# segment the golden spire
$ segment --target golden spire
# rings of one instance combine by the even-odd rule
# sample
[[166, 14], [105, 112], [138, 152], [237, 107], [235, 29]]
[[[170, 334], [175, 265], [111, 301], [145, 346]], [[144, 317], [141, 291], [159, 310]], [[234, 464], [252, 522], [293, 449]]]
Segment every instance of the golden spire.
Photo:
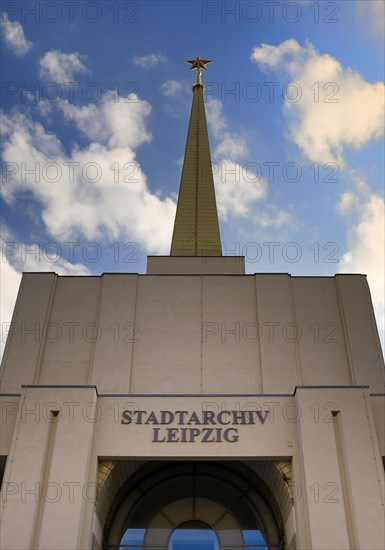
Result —
[[201, 69], [207, 70], [206, 65], [212, 61], [202, 59], [198, 56], [195, 60], [186, 61], [191, 64], [190, 70], [197, 69], [196, 81], [193, 87], [193, 98], [182, 172], [171, 249], [171, 256], [221, 256], [222, 252], [213, 178], [211, 158], [208, 135], [203, 95], [204, 87], [201, 81]]

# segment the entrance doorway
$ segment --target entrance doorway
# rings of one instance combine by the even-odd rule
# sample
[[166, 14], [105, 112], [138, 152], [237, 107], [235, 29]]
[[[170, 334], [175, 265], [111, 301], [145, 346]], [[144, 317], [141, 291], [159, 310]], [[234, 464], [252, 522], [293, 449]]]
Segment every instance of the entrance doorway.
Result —
[[272, 495], [241, 462], [191, 462], [147, 463], [136, 471], [132, 479], [123, 487], [107, 522], [105, 533], [104, 550], [282, 550], [284, 546], [282, 520]]

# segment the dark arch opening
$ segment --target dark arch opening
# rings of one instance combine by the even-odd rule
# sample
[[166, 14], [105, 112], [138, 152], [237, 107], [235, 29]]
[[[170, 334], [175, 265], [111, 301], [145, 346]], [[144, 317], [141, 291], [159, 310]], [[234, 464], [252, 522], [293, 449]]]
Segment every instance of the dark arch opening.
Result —
[[261, 549], [280, 550], [284, 548], [283, 521], [273, 495], [265, 483], [247, 466], [241, 462], [210, 461], [154, 462], [144, 464], [123, 484], [111, 505], [105, 526], [104, 546], [105, 550], [116, 550], [123, 547], [125, 533], [140, 533], [131, 549], [142, 550], [159, 545], [159, 549], [169, 550], [168, 543], [173, 533], [179, 526], [194, 521], [204, 523], [215, 532], [219, 542], [219, 549], [231, 545], [233, 549], [242, 550], [252, 544]]

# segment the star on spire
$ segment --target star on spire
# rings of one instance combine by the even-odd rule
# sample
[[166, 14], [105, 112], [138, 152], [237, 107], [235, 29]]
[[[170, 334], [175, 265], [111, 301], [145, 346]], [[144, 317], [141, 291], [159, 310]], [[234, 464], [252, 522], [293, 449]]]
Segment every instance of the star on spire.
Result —
[[211, 60], [205, 60], [200, 58], [200, 56], [199, 56], [194, 60], [187, 60], [186, 62], [191, 64], [190, 70], [203, 68], [204, 70], [208, 70], [207, 69], [206, 65], [212, 62]]
[[194, 86], [198, 85], [202, 86], [201, 75], [201, 69], [207, 70], [207, 69], [206, 65], [212, 62], [213, 61], [209, 60], [201, 59], [199, 55], [196, 59], [192, 60], [187, 60], [186, 62], [191, 64], [190, 70], [196, 69], [196, 81]]

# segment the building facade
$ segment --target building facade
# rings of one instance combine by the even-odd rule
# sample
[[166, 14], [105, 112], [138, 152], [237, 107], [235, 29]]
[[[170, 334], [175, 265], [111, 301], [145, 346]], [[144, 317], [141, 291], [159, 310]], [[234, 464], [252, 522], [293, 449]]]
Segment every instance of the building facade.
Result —
[[0, 453], [4, 470], [1, 501], [1, 549], [145, 549], [183, 550], [296, 549], [384, 549], [384, 365], [367, 281], [364, 275], [353, 274], [328, 277], [292, 277], [287, 274], [245, 274], [244, 257], [222, 257], [201, 79], [207, 60], [190, 61], [197, 71], [171, 253], [168, 257], [148, 257], [147, 274], [113, 273], [89, 277], [65, 277], [50, 273], [24, 273], [2, 362]]

